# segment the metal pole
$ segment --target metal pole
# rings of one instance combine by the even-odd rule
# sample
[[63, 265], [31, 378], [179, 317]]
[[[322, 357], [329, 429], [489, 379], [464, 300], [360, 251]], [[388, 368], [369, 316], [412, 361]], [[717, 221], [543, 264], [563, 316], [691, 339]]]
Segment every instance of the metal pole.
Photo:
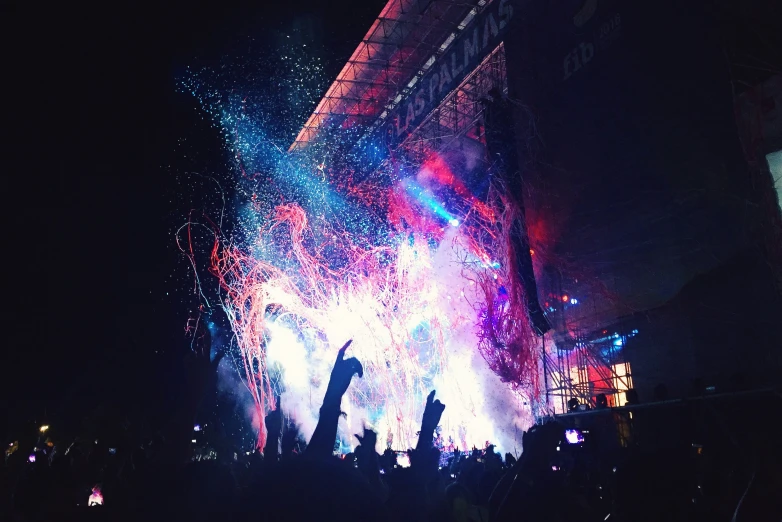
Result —
[[548, 372], [548, 366], [546, 353], [545, 348], [545, 334], [542, 338], [542, 356], [543, 360], [544, 380], [545, 394], [546, 404], [546, 408], [548, 411], [549, 403], [549, 395]]

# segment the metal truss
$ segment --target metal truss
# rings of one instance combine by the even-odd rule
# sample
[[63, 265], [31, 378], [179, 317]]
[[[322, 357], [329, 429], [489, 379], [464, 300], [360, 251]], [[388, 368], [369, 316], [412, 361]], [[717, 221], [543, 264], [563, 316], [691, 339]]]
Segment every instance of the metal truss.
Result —
[[382, 120], [391, 108], [406, 96], [406, 91], [412, 82], [428, 68], [453, 40], [455, 32], [464, 28], [465, 24], [485, 0], [389, 0], [383, 10], [301, 130], [289, 150], [303, 150], [316, 141], [323, 140], [322, 129], [336, 127], [329, 121], [338, 118], [341, 128], [370, 127], [373, 121]]
[[503, 93], [507, 94], [507, 81], [504, 45], [500, 44], [464, 79], [460, 85], [445, 97], [442, 101], [427, 117], [395, 150], [395, 160], [402, 160], [409, 164], [419, 164], [429, 153], [447, 149], [460, 138], [466, 137], [484, 143], [483, 113], [484, 107], [483, 101], [492, 90], [497, 89]]
[[622, 334], [616, 333], [599, 337], [578, 336], [572, 345], [565, 347], [544, 344], [543, 367], [546, 398], [552, 413], [568, 413], [568, 402], [575, 397], [579, 402], [592, 408], [596, 408], [596, 397], [600, 394], [606, 395], [609, 407], [624, 406], [626, 391], [633, 388], [632, 372], [629, 364], [624, 357], [623, 348], [632, 333], [628, 332]]

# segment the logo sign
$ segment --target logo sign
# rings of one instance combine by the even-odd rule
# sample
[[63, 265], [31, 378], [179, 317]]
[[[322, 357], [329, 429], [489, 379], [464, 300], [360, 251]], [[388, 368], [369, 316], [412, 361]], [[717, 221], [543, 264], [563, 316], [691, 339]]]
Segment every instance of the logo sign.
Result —
[[398, 105], [390, 116], [388, 125], [385, 129], [390, 143], [394, 145], [399, 143], [414, 130], [435, 107], [442, 98], [461, 83], [465, 76], [471, 72], [491, 50], [500, 44], [514, 12], [509, 0], [495, 0], [475, 17], [470, 25], [460, 33], [446, 53], [438, 59], [424, 76], [417, 83], [417, 89]]

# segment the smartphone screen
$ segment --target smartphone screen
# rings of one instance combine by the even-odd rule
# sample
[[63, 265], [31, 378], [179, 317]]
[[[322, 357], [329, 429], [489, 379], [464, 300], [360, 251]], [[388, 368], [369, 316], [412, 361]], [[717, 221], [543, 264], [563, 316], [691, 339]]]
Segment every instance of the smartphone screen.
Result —
[[566, 441], [570, 444], [579, 444], [584, 442], [584, 438], [582, 432], [576, 429], [566, 429], [565, 432], [565, 437]]
[[399, 467], [406, 468], [410, 466], [410, 462], [409, 455], [405, 452], [398, 452], [397, 455], [397, 464]]

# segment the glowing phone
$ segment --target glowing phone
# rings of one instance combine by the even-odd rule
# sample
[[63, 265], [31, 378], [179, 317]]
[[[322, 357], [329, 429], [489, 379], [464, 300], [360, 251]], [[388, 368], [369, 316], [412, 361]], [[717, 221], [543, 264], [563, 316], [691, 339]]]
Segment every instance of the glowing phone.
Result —
[[400, 467], [405, 468], [410, 467], [410, 460], [409, 455], [405, 452], [397, 452], [397, 465]]
[[565, 437], [566, 441], [570, 444], [579, 444], [584, 442], [584, 438], [582, 432], [576, 429], [566, 429], [565, 432]]

